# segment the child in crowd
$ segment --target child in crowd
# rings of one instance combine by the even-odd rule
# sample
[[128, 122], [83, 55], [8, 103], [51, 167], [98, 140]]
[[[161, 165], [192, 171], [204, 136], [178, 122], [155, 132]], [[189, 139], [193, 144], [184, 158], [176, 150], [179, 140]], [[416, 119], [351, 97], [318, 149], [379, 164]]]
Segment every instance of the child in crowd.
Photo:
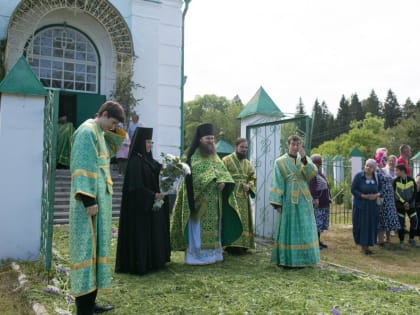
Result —
[[417, 186], [415, 180], [411, 177], [407, 175], [407, 170], [405, 165], [400, 164], [396, 166], [396, 177], [393, 182], [393, 186], [395, 193], [395, 198], [396, 206], [401, 227], [398, 232], [400, 241], [400, 247], [403, 247], [404, 242], [405, 226], [405, 214], [407, 214], [409, 218], [410, 222], [409, 239], [409, 245], [416, 248], [416, 243], [414, 237], [417, 231], [418, 220], [415, 206], [415, 202], [417, 190]]

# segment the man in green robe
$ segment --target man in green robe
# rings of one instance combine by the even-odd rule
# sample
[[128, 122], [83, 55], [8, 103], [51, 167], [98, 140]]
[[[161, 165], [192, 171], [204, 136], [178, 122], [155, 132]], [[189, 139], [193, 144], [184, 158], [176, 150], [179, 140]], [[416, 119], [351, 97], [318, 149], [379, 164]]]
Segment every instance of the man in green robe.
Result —
[[95, 304], [97, 289], [109, 288], [111, 284], [112, 267], [111, 254], [112, 210], [112, 181], [110, 173], [110, 157], [117, 152], [125, 137], [125, 131], [116, 128], [119, 122], [124, 122], [124, 111], [121, 105], [112, 101], [107, 101], [100, 108], [96, 118], [86, 120], [75, 132], [73, 138], [70, 163], [71, 181], [70, 216], [69, 232], [70, 242], [70, 268], [71, 292], [76, 298], [77, 315], [90, 315], [112, 309], [112, 306], [100, 306]]
[[64, 168], [68, 168], [70, 163], [71, 142], [73, 133], [74, 133], [74, 128], [72, 123], [67, 121], [67, 116], [60, 116], [59, 121], [57, 135], [56, 158], [57, 167]]
[[242, 226], [234, 192], [234, 181], [217, 154], [215, 149], [213, 128], [212, 124], [204, 124], [197, 127], [194, 139], [187, 156], [187, 161], [191, 169], [191, 174], [187, 175], [178, 192], [173, 212], [171, 224], [171, 246], [173, 250], [185, 250], [185, 263], [195, 265], [211, 264], [223, 260], [222, 246], [231, 244], [242, 235]]
[[278, 212], [277, 231], [274, 241], [274, 247], [272, 253], [272, 262], [276, 263], [280, 266], [289, 267], [302, 267], [318, 263], [320, 258], [317, 230], [312, 202], [312, 197], [309, 190], [308, 181], [317, 174], [317, 167], [306, 156], [299, 136], [293, 135], [288, 138], [288, 152], [275, 161], [273, 171], [273, 176], [269, 199], [270, 203]]
[[250, 162], [246, 157], [248, 149], [248, 144], [246, 138], [238, 138], [235, 143], [235, 152], [223, 158], [223, 162], [231, 175], [235, 182], [235, 194], [238, 205], [238, 207], [241, 217], [243, 232], [239, 239], [237, 240], [231, 245], [225, 248], [226, 251], [233, 254], [244, 254], [248, 248], [255, 249], [254, 237], [253, 216], [250, 198], [255, 198], [256, 186], [256, 177], [254, 169]]

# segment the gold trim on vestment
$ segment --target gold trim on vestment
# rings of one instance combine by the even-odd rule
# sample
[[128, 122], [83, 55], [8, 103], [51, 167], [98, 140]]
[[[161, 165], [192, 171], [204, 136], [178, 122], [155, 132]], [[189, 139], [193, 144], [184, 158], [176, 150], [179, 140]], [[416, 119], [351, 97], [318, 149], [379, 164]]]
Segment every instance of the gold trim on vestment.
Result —
[[85, 176], [89, 178], [97, 179], [98, 176], [97, 173], [88, 171], [81, 169], [77, 169], [72, 173], [71, 178], [73, 179], [77, 176]]
[[298, 249], [307, 249], [319, 246], [319, 242], [320, 241], [316, 240], [315, 241], [309, 244], [287, 244], [281, 244], [277, 243], [272, 247], [283, 249], [293, 250]]

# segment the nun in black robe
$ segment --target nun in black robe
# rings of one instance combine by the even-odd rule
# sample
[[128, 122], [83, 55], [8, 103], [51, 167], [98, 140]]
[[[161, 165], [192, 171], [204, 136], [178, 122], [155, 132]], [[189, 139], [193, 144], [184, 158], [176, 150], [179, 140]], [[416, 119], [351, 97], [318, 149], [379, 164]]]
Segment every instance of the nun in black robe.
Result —
[[156, 199], [164, 198], [159, 189], [159, 173], [161, 169], [161, 164], [154, 160], [151, 151], [152, 128], [138, 127], [132, 139], [124, 181], [120, 214], [115, 272], [120, 273], [126, 273], [142, 275], [161, 268], [169, 261], [171, 252], [169, 227], [170, 223], [168, 201], [166, 197], [161, 208], [157, 208], [153, 206]]

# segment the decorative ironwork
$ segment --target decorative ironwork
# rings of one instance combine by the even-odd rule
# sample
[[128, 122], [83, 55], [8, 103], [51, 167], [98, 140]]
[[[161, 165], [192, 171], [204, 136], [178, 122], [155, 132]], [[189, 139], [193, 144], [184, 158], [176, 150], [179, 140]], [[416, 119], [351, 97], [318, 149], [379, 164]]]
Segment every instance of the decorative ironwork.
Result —
[[68, 27], [64, 24], [63, 26], [54, 26], [46, 28], [37, 33], [29, 42], [27, 48], [27, 56], [28, 62], [35, 73], [44, 86], [48, 88], [57, 88], [63, 90], [78, 91], [83, 92], [94, 93], [98, 93], [98, 83], [99, 63], [97, 53], [95, 47], [89, 39], [81, 33], [75, 29]]
[[44, 114], [43, 159], [43, 174], [42, 195], [41, 218], [41, 256], [44, 262], [44, 266], [46, 270], [50, 270], [51, 266], [53, 229], [54, 209], [54, 195], [55, 181], [56, 159], [56, 145], [57, 129], [58, 109], [59, 91], [50, 91], [47, 98], [44, 110]]
[[23, 0], [18, 5], [9, 24], [8, 45], [16, 46], [20, 44], [25, 43], [31, 34], [31, 30], [28, 30], [28, 24], [32, 27], [38, 25], [46, 13], [59, 9], [71, 9], [76, 12], [81, 11], [94, 17], [107, 31], [112, 41], [116, 54], [118, 62], [125, 62], [128, 60], [132, 61], [134, 53], [131, 34], [125, 21], [116, 8], [106, 0]]

